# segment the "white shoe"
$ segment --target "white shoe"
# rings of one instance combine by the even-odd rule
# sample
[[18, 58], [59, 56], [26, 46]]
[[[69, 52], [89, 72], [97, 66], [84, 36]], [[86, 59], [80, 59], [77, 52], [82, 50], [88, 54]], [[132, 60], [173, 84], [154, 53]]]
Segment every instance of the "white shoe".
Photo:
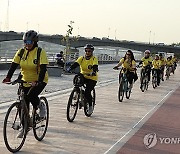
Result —
[[39, 106], [38, 104], [39, 111], [40, 109], [39, 114], [42, 119], [43, 118], [46, 116], [46, 109], [44, 103], [40, 102]]
[[92, 114], [93, 112], [93, 108], [94, 107], [90, 106], [88, 112], [88, 114]]
[[23, 127], [17, 135], [17, 138], [23, 138], [24, 132], [24, 130]]

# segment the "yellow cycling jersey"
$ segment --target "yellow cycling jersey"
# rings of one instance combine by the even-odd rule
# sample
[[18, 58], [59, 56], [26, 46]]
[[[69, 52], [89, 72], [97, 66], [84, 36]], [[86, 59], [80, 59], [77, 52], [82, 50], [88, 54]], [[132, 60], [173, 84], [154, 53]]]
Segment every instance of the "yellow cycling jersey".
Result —
[[[21, 73], [23, 76], [22, 80], [26, 81], [27, 82], [31, 82], [38, 81], [38, 79], [40, 71], [40, 65], [43, 64], [49, 64], [47, 56], [45, 51], [42, 49], [40, 56], [40, 60], [39, 58], [40, 64], [38, 66], [38, 73], [37, 70], [37, 63], [36, 65], [37, 59], [37, 52], [38, 48], [37, 47], [30, 51], [29, 52], [25, 49], [24, 52], [24, 54], [23, 54], [21, 59], [19, 55], [21, 50], [21, 49], [18, 50], [15, 55], [12, 62], [19, 64], [21, 69]], [[46, 71], [45, 77], [43, 82], [47, 83], [48, 81], [48, 74]], [[27, 55], [27, 59], [26, 57]], [[26, 84], [25, 86], [27, 86]], [[27, 54], [28, 52], [28, 55]]]
[[173, 65], [173, 61], [171, 60], [166, 60], [166, 65], [168, 66], [172, 66]]
[[133, 59], [132, 62], [130, 60], [129, 62], [127, 58], [126, 61], [123, 57], [120, 61], [121, 64], [122, 62], [122, 67], [125, 68], [130, 71], [134, 71], [133, 65], [136, 65], [136, 63]]
[[158, 60], [153, 60], [152, 63], [153, 68], [155, 69], [159, 69], [160, 67], [160, 61]]
[[177, 60], [174, 56], [172, 59], [173, 64], [174, 63], [178, 61]]
[[85, 78], [97, 81], [98, 79], [98, 75], [96, 71], [96, 76], [91, 76], [85, 75], [93, 72], [92, 66], [94, 65], [98, 65], [98, 59], [94, 56], [93, 56], [88, 60], [83, 56], [79, 57], [76, 61], [80, 66], [80, 70], [81, 74], [83, 74]]
[[143, 57], [141, 60], [143, 63], [142, 62], [143, 66], [144, 67], [145, 67], [151, 64], [153, 60], [152, 57], [147, 58]]
[[165, 58], [163, 58], [159, 60], [160, 66], [161, 68], [161, 66], [165, 66], [166, 65], [166, 61]]

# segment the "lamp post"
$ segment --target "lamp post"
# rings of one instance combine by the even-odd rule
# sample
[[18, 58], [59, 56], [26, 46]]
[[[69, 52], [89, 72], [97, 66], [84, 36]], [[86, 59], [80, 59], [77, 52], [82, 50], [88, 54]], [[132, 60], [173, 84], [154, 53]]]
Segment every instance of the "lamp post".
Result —
[[109, 26], [108, 33], [108, 39], [110, 36], [109, 37], [110, 34], [110, 28]]
[[150, 30], [149, 37], [149, 44], [150, 44], [151, 32]]
[[115, 29], [115, 41], [116, 39], [116, 35], [117, 29]]

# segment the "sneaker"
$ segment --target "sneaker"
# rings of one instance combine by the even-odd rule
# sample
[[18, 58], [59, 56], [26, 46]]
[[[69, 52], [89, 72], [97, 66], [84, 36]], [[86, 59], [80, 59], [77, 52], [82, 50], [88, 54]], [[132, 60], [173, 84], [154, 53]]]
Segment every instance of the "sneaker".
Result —
[[23, 127], [17, 135], [17, 138], [23, 138], [24, 132], [24, 130]]
[[44, 103], [40, 102], [40, 105], [39, 103], [38, 107], [40, 111], [39, 112], [40, 118], [44, 118], [46, 115], [46, 109]]
[[94, 107], [90, 106], [88, 112], [88, 114], [92, 114], [93, 112], [93, 108]]

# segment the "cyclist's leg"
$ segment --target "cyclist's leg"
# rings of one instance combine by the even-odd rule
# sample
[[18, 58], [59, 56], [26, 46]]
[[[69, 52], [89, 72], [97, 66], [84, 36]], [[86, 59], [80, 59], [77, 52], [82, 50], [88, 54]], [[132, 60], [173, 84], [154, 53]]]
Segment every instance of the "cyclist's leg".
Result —
[[39, 84], [31, 89], [30, 93], [27, 95], [28, 100], [32, 103], [33, 107], [37, 109], [38, 104], [39, 106], [40, 101], [38, 95], [42, 92], [46, 85], [46, 83], [42, 82], [44, 83]]
[[135, 75], [134, 72], [127, 72], [127, 78], [130, 85], [129, 84], [129, 88], [132, 88], [133, 86], [133, 80]]
[[89, 79], [85, 79], [86, 86], [85, 93], [85, 97], [87, 100], [89, 104], [89, 106], [92, 106], [92, 97], [91, 92], [94, 88], [97, 82], [98, 81], [96, 81]]
[[148, 68], [147, 71], [148, 77], [148, 81], [150, 81], [151, 73], [151, 68]]
[[157, 85], [161, 84], [160, 83], [160, 69], [158, 69], [156, 70], [157, 74]]

